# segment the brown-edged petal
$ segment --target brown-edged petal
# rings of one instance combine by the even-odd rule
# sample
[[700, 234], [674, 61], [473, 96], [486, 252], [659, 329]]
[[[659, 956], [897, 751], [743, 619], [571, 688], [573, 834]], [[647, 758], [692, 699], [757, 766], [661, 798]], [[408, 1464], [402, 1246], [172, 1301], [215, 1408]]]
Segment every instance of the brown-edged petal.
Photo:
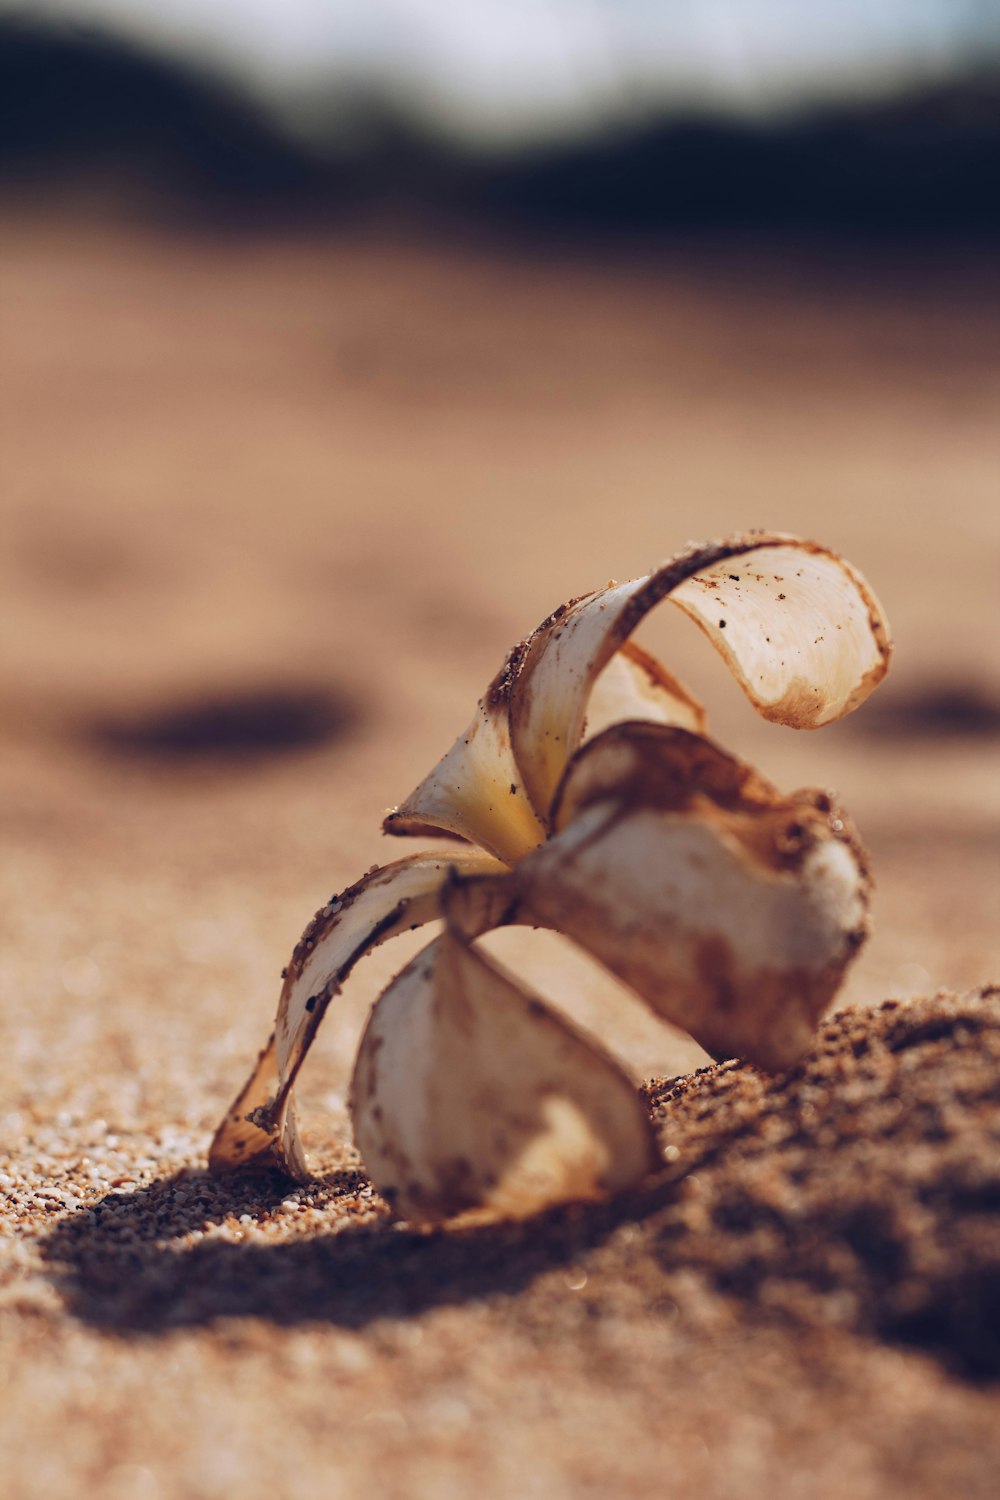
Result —
[[376, 1003], [362, 1042], [351, 1090], [355, 1138], [368, 1174], [379, 1191], [404, 1219], [434, 1222], [472, 1211], [495, 1217], [522, 1217], [559, 1202], [596, 1197], [638, 1183], [659, 1161], [651, 1121], [634, 1085], [618, 1062], [449, 930], [414, 959]]
[[653, 656], [630, 639], [613, 655], [594, 682], [586, 702], [585, 737], [592, 738], [614, 724], [631, 720], [640, 720], [681, 727], [699, 733], [706, 732], [707, 720], [703, 704]]
[[584, 736], [623, 719], [639, 718], [704, 731], [702, 705], [656, 661], [628, 639], [654, 605], [668, 598], [701, 626], [761, 715], [796, 728], [814, 728], [841, 717], [862, 702], [886, 672], [891, 649], [884, 613], [864, 578], [836, 553], [796, 537], [762, 531], [690, 548], [644, 578], [604, 588], [560, 607], [512, 652], [482, 700], [470, 726], [416, 791], [385, 821], [386, 832], [411, 835], [437, 829], [472, 840], [511, 864], [545, 838], [552, 797], [568, 762]]
[[294, 1117], [292, 1086], [329, 1003], [359, 959], [387, 939], [440, 916], [440, 893], [455, 870], [473, 876], [491, 875], [504, 868], [488, 856], [457, 851], [449, 856], [416, 855], [374, 870], [318, 911], [295, 949], [284, 976], [274, 1033], [249, 1080], [217, 1130], [210, 1152], [210, 1166], [223, 1171], [262, 1158], [301, 1179], [309, 1176]]
[[611, 585], [559, 610], [530, 637], [509, 696], [511, 749], [538, 817], [546, 820], [557, 784], [582, 735], [588, 699], [596, 679], [650, 609], [668, 597], [698, 623], [722, 655], [753, 704], [764, 717], [798, 728], [814, 728], [843, 716], [863, 700], [886, 673], [890, 651], [886, 620], [866, 581], [847, 563], [829, 550], [784, 534], [751, 534], [690, 549], [645, 577], [623, 585]]
[[510, 864], [543, 840], [546, 831], [531, 807], [511, 750], [507, 696], [518, 666], [519, 650], [515, 649], [479, 704], [471, 723], [446, 755], [403, 804], [388, 814], [382, 827], [387, 834], [424, 837], [436, 829], [471, 841]]
[[660, 1015], [688, 1031], [715, 1056], [741, 1056], [771, 1070], [787, 1068], [808, 1048], [816, 1023], [866, 934], [869, 881], [864, 855], [844, 819], [822, 793], [800, 792], [785, 798], [753, 771], [701, 737], [679, 730], [638, 723], [614, 727], [579, 751], [560, 789], [554, 812], [557, 833], [514, 872], [522, 921], [534, 920], [570, 936], [640, 994]]

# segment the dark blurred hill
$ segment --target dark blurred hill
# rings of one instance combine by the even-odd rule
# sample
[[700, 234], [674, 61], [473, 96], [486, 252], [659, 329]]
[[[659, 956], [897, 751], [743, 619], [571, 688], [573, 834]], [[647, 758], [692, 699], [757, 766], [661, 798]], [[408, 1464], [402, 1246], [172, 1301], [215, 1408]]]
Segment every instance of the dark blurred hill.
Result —
[[483, 174], [483, 204], [504, 218], [597, 230], [604, 224], [639, 232], [676, 226], [862, 231], [980, 231], [1000, 228], [1000, 80], [969, 79], [900, 96], [880, 104], [827, 110], [774, 123], [756, 124], [695, 117], [663, 119], [506, 164], [506, 169]]
[[228, 202], [293, 199], [318, 184], [317, 164], [282, 134], [261, 108], [212, 74], [142, 50], [98, 30], [41, 27], [18, 19], [0, 20], [0, 184], [73, 184], [96, 179], [126, 195], [163, 196], [177, 200], [219, 197]]
[[987, 69], [869, 103], [832, 107], [765, 122], [671, 114], [622, 126], [604, 124], [574, 141], [479, 153], [429, 130], [383, 97], [338, 99], [338, 84], [329, 87], [337, 124], [308, 147], [284, 131], [262, 106], [211, 74], [95, 31], [56, 29], [0, 20], [0, 187], [64, 188], [96, 183], [124, 202], [221, 222], [277, 212], [308, 221], [402, 209], [410, 218], [548, 233], [637, 235], [687, 228], [917, 234], [994, 234], [1000, 227], [1000, 75]]

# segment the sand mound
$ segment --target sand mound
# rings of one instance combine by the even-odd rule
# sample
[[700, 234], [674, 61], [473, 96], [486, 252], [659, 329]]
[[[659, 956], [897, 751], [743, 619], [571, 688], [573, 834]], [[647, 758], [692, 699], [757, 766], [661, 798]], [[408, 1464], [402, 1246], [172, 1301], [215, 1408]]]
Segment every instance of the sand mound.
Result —
[[[270, 1172], [220, 1179], [189, 1169], [136, 1193], [118, 1192], [63, 1220], [45, 1242], [43, 1253], [76, 1316], [104, 1327], [152, 1331], [229, 1316], [264, 1316], [284, 1324], [321, 1318], [357, 1328], [379, 1317], [413, 1317], [440, 1303], [518, 1292], [548, 1267], [562, 1265], [599, 1246], [604, 1267], [681, 1309], [692, 1272], [700, 1282], [698, 1297], [738, 1298], [751, 1318], [809, 1329], [832, 1327], [927, 1348], [965, 1376], [1000, 1377], [1000, 1180], [995, 1166], [1000, 1125], [1000, 990], [841, 1012], [825, 1025], [813, 1054], [794, 1072], [772, 1080], [736, 1060], [648, 1086], [648, 1095], [672, 1164], [648, 1189], [610, 1205], [552, 1213], [526, 1225], [434, 1233], [404, 1231], [389, 1221], [358, 1170], [335, 1170], [304, 1195]], [[243, 1239], [219, 1242], [201, 1235], [206, 1225], [235, 1221], [250, 1228]], [[634, 1233], [615, 1239], [623, 1223]]]

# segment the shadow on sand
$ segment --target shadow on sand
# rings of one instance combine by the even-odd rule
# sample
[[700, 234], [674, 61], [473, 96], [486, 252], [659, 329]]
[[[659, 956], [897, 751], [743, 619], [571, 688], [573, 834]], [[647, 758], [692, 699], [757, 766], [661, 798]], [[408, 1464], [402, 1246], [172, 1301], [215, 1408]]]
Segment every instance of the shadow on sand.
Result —
[[[841, 1012], [822, 1025], [813, 1052], [792, 1072], [770, 1078], [731, 1061], [646, 1088], [646, 1097], [678, 1148], [677, 1160], [641, 1188], [604, 1203], [564, 1206], [523, 1222], [420, 1231], [393, 1221], [358, 1171], [339, 1171], [295, 1194], [285, 1178], [262, 1172], [224, 1177], [190, 1171], [75, 1212], [56, 1225], [42, 1252], [71, 1313], [91, 1325], [123, 1334], [154, 1335], [223, 1318], [250, 1317], [283, 1326], [322, 1321], [357, 1330], [381, 1319], [412, 1319], [435, 1307], [523, 1293], [547, 1272], [586, 1265], [637, 1293], [651, 1316], [695, 1277], [711, 1305], [727, 1304], [743, 1323], [782, 1324], [800, 1337], [819, 1330], [919, 1349], [962, 1377], [991, 1382], [1000, 1378], [1000, 1190], [996, 1151], [1000, 1119], [1000, 988]], [[637, 1231], [626, 1240], [613, 1234], [627, 1222]]]
[[318, 1228], [312, 1214], [309, 1232], [276, 1241], [206, 1237], [190, 1242], [185, 1235], [245, 1215], [265, 1224], [290, 1191], [289, 1181], [276, 1173], [247, 1173], [221, 1178], [200, 1172], [184, 1172], [131, 1194], [115, 1193], [59, 1222], [47, 1242], [44, 1256], [72, 1314], [91, 1325], [124, 1334], [155, 1335], [179, 1327], [203, 1325], [221, 1318], [252, 1317], [287, 1326], [319, 1321], [356, 1329], [382, 1318], [409, 1318], [437, 1306], [519, 1292], [548, 1270], [571, 1264], [583, 1253], [601, 1243], [619, 1224], [654, 1211], [676, 1196], [679, 1173], [665, 1173], [642, 1190], [607, 1203], [567, 1206], [524, 1222], [435, 1229], [412, 1229], [384, 1215], [371, 1218], [373, 1201], [360, 1173], [340, 1172], [319, 1180], [308, 1189], [316, 1208], [329, 1210], [329, 1229]]

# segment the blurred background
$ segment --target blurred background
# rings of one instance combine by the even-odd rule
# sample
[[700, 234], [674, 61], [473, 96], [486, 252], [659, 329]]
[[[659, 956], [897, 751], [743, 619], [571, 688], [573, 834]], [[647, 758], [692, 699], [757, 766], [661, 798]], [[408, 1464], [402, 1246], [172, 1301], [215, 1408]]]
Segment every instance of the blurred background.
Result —
[[[644, 637], [709, 701], [715, 734], [785, 784], [836, 785], [863, 826], [879, 876], [878, 933], [852, 974], [847, 997], [864, 1003], [998, 977], [1000, 654], [996, 621], [1000, 526], [1000, 11], [992, 0], [847, 0], [825, 8], [777, 0], [367, 0], [37, 0], [29, 6], [0, 2], [0, 291], [2, 490], [0, 724], [6, 989], [60, 1016], [31, 1042], [16, 1028], [10, 1054], [64, 1091], [52, 1035], [84, 1076], [113, 1047], [146, 1109], [173, 1111], [170, 1080], [197, 1079], [196, 1117], [209, 1124], [269, 1024], [279, 968], [310, 912], [373, 862], [404, 852], [379, 840], [379, 821], [450, 743], [509, 646], [564, 598], [644, 571], [688, 541], [757, 526], [804, 533], [844, 551], [884, 599], [899, 645], [892, 679], [854, 719], [814, 737], [760, 724], [689, 623], [655, 618]], [[541, 984], [603, 1030], [610, 989], [544, 945], [525, 960]], [[694, 1057], [631, 1006], [619, 1040], [637, 1069], [661, 1073]], [[374, 958], [335, 1031], [341, 1073], [368, 994], [400, 963], [400, 950]], [[202, 1018], [186, 1041], [177, 1014]]]

